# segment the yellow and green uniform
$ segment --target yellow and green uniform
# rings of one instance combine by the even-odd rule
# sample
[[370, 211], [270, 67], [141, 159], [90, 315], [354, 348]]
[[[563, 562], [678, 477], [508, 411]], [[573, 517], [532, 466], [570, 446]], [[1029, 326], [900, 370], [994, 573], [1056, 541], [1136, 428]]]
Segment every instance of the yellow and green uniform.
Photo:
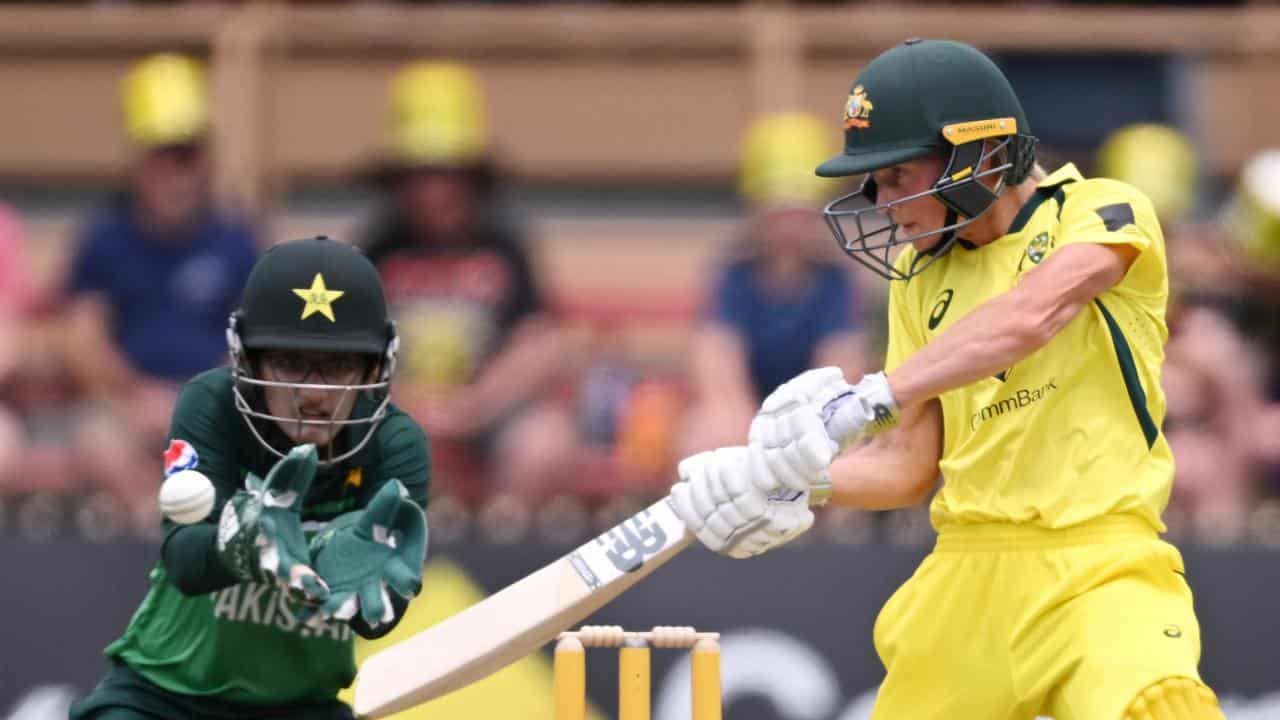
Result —
[[[244, 717], [350, 718], [350, 710], [336, 700], [338, 691], [349, 685], [355, 676], [354, 635], [373, 633], [357, 617], [349, 622], [330, 620], [313, 631], [294, 618], [294, 607], [272, 586], [237, 581], [217, 562], [212, 547], [221, 505], [243, 487], [247, 472], [264, 478], [277, 459], [254, 440], [234, 404], [230, 368], [208, 371], [189, 382], [179, 397], [170, 431], [172, 460], [209, 476], [217, 491], [217, 507], [204, 522], [182, 527], [166, 520], [162, 557], [150, 573], [150, 588], [123, 635], [105, 650], [113, 669], [93, 693], [73, 709], [72, 718], [98, 718], [107, 707], [136, 710], [163, 717], [219, 718]], [[302, 509], [303, 530], [310, 536], [340, 515], [363, 508], [385, 482], [399, 478], [417, 504], [426, 506], [430, 469], [426, 438], [416, 422], [393, 407], [364, 448], [349, 460], [319, 469]], [[366, 416], [372, 409], [365, 398], [357, 402], [354, 417]], [[394, 598], [398, 620], [406, 603]]]
[[[1065, 246], [1078, 243], [1129, 244], [1140, 252], [1123, 279], [1088, 305], [1044, 347], [992, 377], [941, 394], [944, 445], [939, 466], [943, 481], [929, 511], [939, 536], [936, 550], [886, 605], [876, 624], [876, 646], [889, 671], [874, 718], [1034, 717], [1038, 712], [1062, 720], [1118, 719], [1140, 690], [1167, 677], [1198, 678], [1199, 632], [1179, 552], [1158, 538], [1173, 476], [1173, 457], [1160, 428], [1166, 409], [1160, 382], [1168, 288], [1164, 240], [1149, 201], [1129, 185], [1105, 179], [1085, 179], [1069, 164], [1043, 180], [1004, 236], [979, 248], [961, 242], [920, 275], [890, 285], [888, 367], [889, 371], [977, 306], [1014, 288], [1022, 276]], [[909, 246], [895, 261], [899, 269], [909, 269], [922, 255]]]

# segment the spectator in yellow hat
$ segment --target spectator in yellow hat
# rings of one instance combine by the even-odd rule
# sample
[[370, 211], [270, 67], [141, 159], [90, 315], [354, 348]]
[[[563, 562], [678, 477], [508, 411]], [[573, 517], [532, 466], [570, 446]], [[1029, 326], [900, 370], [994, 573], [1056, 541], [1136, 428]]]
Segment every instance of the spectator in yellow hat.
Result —
[[213, 206], [205, 153], [209, 114], [204, 73], [197, 60], [171, 53], [144, 58], [129, 71], [122, 84], [123, 120], [135, 154], [126, 188], [93, 212], [82, 227], [64, 290], [68, 325], [66, 360], [88, 399], [78, 435], [79, 457], [86, 459], [82, 471], [129, 508], [142, 528], [158, 527], [151, 516], [155, 507], [153, 474], [139, 470], [155, 466], [165, 448], [167, 428], [178, 386], [195, 374], [225, 361], [225, 327], [257, 252], [252, 228], [242, 219]]
[[569, 413], [546, 399], [548, 389], [560, 369], [560, 335], [550, 313], [520, 229], [498, 207], [483, 94], [471, 70], [457, 63], [432, 61], [411, 64], [397, 73], [390, 87], [386, 164], [381, 174], [386, 202], [369, 224], [362, 243], [380, 271], [403, 342], [397, 392], [401, 404], [427, 428], [442, 480], [458, 480], [444, 490], [479, 501], [496, 492], [509, 492], [536, 503], [554, 488], [575, 442]]
[[839, 366], [847, 375], [860, 375], [864, 368], [865, 337], [862, 331], [862, 312], [850, 274], [825, 251], [835, 246], [826, 240], [819, 210], [837, 188], [832, 181], [815, 175], [812, 169], [836, 151], [829, 128], [819, 119], [803, 113], [781, 113], [762, 118], [749, 129], [741, 144], [738, 191], [751, 213], [735, 255], [719, 270], [691, 351], [691, 374], [694, 403], [687, 420], [687, 453], [744, 441], [749, 424], [764, 397], [780, 384], [810, 367]]

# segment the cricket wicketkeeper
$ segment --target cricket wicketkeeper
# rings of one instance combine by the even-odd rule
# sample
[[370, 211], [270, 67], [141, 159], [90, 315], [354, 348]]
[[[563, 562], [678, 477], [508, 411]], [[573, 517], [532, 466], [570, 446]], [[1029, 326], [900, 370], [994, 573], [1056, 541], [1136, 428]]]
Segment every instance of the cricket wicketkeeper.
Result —
[[150, 589], [123, 636], [105, 650], [112, 667], [94, 691], [72, 709], [71, 718], [105, 720], [260, 718], [350, 719], [353, 712], [336, 696], [355, 676], [353, 636], [377, 637], [390, 632], [419, 588], [428, 539], [424, 514], [430, 471], [426, 437], [418, 425], [389, 402], [398, 343], [374, 265], [352, 247], [322, 237], [275, 245], [254, 266], [228, 330], [233, 366], [204, 372], [184, 386], [173, 416], [164, 474], [195, 469], [210, 478], [218, 494], [214, 512], [202, 522], [180, 526], [166, 519], [161, 558], [150, 574]]

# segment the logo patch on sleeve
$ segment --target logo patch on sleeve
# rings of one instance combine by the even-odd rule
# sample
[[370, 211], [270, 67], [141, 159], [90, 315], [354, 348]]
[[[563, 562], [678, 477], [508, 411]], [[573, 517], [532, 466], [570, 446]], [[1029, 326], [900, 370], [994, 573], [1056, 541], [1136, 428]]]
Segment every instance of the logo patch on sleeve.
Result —
[[1132, 206], [1128, 203], [1119, 203], [1098, 208], [1095, 212], [1102, 220], [1107, 231], [1114, 232], [1130, 224], [1135, 224], [1135, 216]]
[[164, 453], [164, 476], [167, 477], [179, 471], [195, 469], [198, 465], [198, 455], [194, 447], [185, 440], [177, 439], [171, 439], [168, 449]]

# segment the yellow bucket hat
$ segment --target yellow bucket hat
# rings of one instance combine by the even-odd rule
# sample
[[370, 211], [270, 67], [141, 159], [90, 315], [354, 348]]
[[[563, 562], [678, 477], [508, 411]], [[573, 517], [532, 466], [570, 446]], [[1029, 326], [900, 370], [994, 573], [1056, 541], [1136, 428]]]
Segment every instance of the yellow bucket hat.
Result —
[[391, 84], [389, 96], [387, 142], [392, 161], [402, 165], [470, 165], [482, 161], [488, 152], [487, 123], [483, 96], [474, 74], [464, 66], [453, 62], [425, 61], [411, 64], [397, 73]]
[[208, 123], [208, 108], [204, 71], [199, 62], [186, 56], [166, 53], [150, 56], [136, 64], [125, 77], [122, 88], [122, 106], [126, 131], [133, 141], [145, 147], [159, 147], [193, 142], [205, 134]]
[[839, 133], [814, 115], [798, 112], [788, 112], [763, 116], [749, 128], [741, 142], [738, 187], [741, 196], [755, 206], [784, 206], [791, 205], [816, 206], [830, 198], [839, 182], [816, 176], [814, 168], [840, 150]]
[[1137, 124], [1122, 128], [1112, 133], [1099, 148], [1097, 171], [1099, 175], [1125, 182], [1139, 189], [1151, 200], [1159, 218], [1168, 223], [1178, 222], [1190, 210], [1194, 200], [1197, 171], [1196, 153], [1189, 140], [1180, 132], [1168, 126], [1156, 124]]

